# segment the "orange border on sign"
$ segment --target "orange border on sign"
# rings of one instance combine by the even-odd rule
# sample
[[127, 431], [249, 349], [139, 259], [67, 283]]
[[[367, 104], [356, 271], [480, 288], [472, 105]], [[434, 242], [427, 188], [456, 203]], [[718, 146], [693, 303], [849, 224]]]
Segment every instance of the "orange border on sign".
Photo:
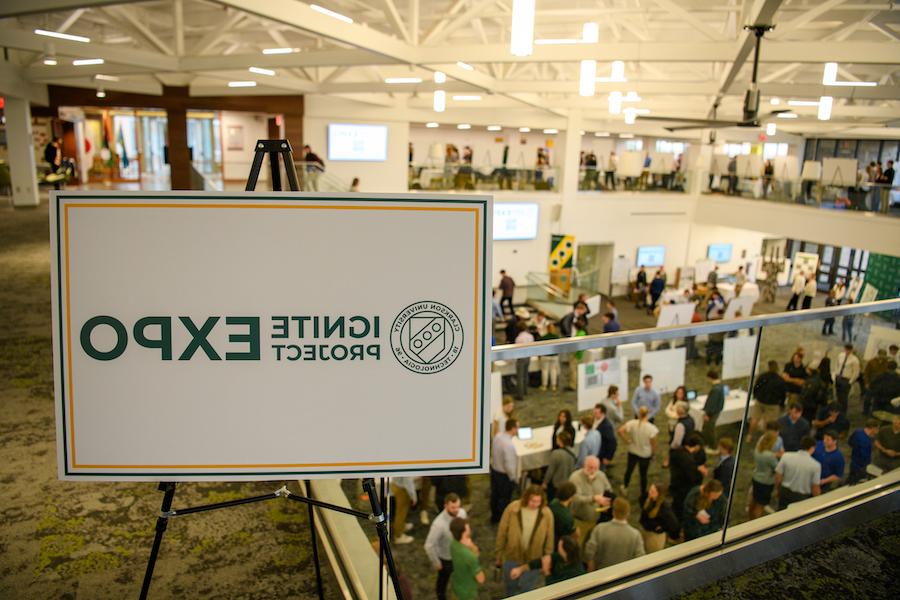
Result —
[[286, 209], [371, 210], [470, 212], [475, 214], [475, 292], [474, 296], [475, 332], [479, 331], [479, 309], [478, 294], [480, 281], [479, 272], [479, 229], [480, 219], [477, 208], [405, 206], [306, 205], [298, 204], [234, 204], [200, 203], [67, 203], [64, 208], [65, 272], [66, 317], [68, 382], [69, 426], [70, 449], [72, 458], [72, 468], [93, 469], [127, 468], [150, 469], [160, 468], [175, 469], [187, 469], [206, 468], [213, 469], [236, 468], [240, 469], [265, 468], [375, 466], [457, 463], [475, 460], [477, 440], [478, 372], [479, 339], [476, 334], [473, 368], [472, 454], [469, 458], [455, 459], [440, 459], [413, 461], [389, 461], [243, 465], [238, 464], [218, 465], [90, 465], [78, 464], [76, 460], [72, 369], [69, 261], [69, 208], [246, 208]]

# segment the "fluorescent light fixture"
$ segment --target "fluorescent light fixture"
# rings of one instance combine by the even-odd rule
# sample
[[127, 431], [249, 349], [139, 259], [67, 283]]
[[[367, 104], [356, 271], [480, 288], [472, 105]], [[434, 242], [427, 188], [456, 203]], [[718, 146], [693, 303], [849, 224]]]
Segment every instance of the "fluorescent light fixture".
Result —
[[116, 82], [120, 81], [120, 78], [116, 76], [112, 76], [101, 74], [95, 74], [94, 77], [95, 80], [105, 81]]
[[384, 79], [384, 83], [391, 84], [415, 84], [422, 83], [422, 78], [418, 77], [388, 77]]
[[829, 120], [831, 116], [832, 109], [833, 103], [833, 97], [829, 96], [821, 96], [818, 105], [818, 115], [817, 113], [818, 120]]
[[586, 132], [585, 130], [580, 130], [579, 134], [582, 136], [584, 136]]
[[513, 56], [530, 56], [533, 52], [534, 29], [535, 13], [535, 0], [513, 0], [510, 45], [510, 51]]
[[630, 109], [625, 109], [624, 113], [625, 117], [625, 125], [633, 125], [636, 120], [636, 110], [628, 108]]
[[445, 83], [447, 78], [445, 73], [441, 71], [435, 71], [434, 74], [434, 82], [437, 84], [441, 84]]
[[790, 106], [801, 106], [799, 107], [808, 106], [818, 106], [818, 101], [810, 101], [794, 100], [790, 100], [786, 103]]
[[545, 128], [547, 129], [543, 129], [543, 133], [549, 135], [556, 134], [558, 133], [558, 129], [554, 128]]
[[457, 129], [462, 130], [467, 130], [471, 129], [471, 125], [467, 123], [462, 123], [457, 125]]
[[776, 123], [772, 122], [771, 122], [766, 125], [766, 135], [770, 136], [774, 136], [775, 135], [777, 131], [777, 127]]
[[344, 22], [349, 24], [353, 24], [353, 19], [349, 17], [344, 15], [320, 6], [315, 4], [310, 4], [309, 7], [313, 10], [320, 13]]
[[255, 87], [258, 83], [254, 81], [228, 81], [228, 87], [232, 88]]
[[453, 95], [452, 98], [455, 101], [479, 101], [483, 98], [479, 95]]
[[531, 131], [532, 130], [528, 127], [521, 127], [517, 130], [521, 133], [527, 133]]
[[299, 48], [293, 48], [281, 47], [279, 48], [267, 48], [262, 50], [262, 54], [268, 55], [287, 54], [299, 52]]
[[619, 115], [622, 111], [622, 104], [623, 100], [622, 93], [618, 91], [612, 91], [609, 95], [608, 101], [609, 113], [615, 115]]
[[89, 43], [91, 40], [87, 37], [39, 29], [35, 29], [34, 33], [39, 35], [61, 39], [84, 43]]
[[439, 112], [444, 112], [446, 108], [446, 96], [445, 91], [441, 90], [436, 90], [433, 95], [433, 107], [434, 111]]
[[776, 116], [779, 118], [788, 119], [794, 119], [799, 118], [797, 114], [792, 112], [788, 112], [786, 113], [780, 113]]
[[594, 22], [588, 22], [583, 25], [582, 32], [582, 41], [585, 43], [599, 43], [599, 24]]
[[622, 133], [618, 134], [618, 137], [622, 139], [630, 139], [634, 138], [634, 134], [628, 133]]
[[591, 97], [595, 96], [597, 60], [589, 59], [591, 60], [580, 60], [579, 95], [583, 97]]
[[438, 128], [439, 126], [440, 125], [436, 122], [429, 122], [424, 126], [427, 128]]
[[628, 91], [626, 95], [622, 99], [623, 102], [639, 102], [643, 99], [633, 90], [632, 91]]
[[533, 43], [536, 45], [571, 45], [583, 43], [582, 39], [570, 38], [547, 38], [543, 39], [535, 39]]
[[825, 64], [823, 74], [823, 84], [829, 86], [860, 87], [872, 87], [877, 86], [877, 82], [865, 81], [837, 81], [838, 69], [838, 63], [834, 62], [829, 62]]
[[75, 66], [79, 66], [100, 65], [105, 63], [104, 59], [100, 58], [95, 58], [91, 59], [79, 59], [73, 60], [72, 64]]
[[58, 62], [55, 56], [45, 56], [43, 60], [43, 64], [49, 66], [55, 66], [59, 63]]
[[595, 132], [594, 135], [596, 137], [610, 137], [610, 133], [608, 132]]
[[460, 68], [465, 69], [463, 70], [473, 71], [475, 70], [473, 66], [467, 63], [461, 61], [457, 61], [456, 65]]
[[502, 129], [502, 127], [498, 125], [491, 125], [487, 126], [487, 131], [494, 131], [494, 132], [503, 130]]
[[248, 71], [256, 74], [270, 76], [275, 76], [275, 72], [274, 70], [256, 67], [248, 67]]
[[105, 98], [106, 96], [106, 92], [101, 88], [97, 90], [96, 95], [97, 98]]
[[776, 106], [781, 104], [781, 99], [777, 97], [774, 97], [769, 100], [770, 105]]

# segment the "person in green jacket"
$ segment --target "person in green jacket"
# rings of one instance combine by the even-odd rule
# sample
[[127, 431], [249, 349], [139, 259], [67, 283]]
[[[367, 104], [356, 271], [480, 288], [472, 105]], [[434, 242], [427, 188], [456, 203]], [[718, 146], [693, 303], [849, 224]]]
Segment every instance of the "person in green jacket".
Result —
[[554, 541], [557, 542], [563, 537], [571, 534], [575, 532], [574, 518], [572, 512], [571, 507], [576, 491], [575, 484], [570, 481], [566, 481], [557, 489], [554, 499], [550, 502], [549, 506], [554, 518]]
[[[568, 535], [559, 539], [556, 551], [551, 554], [551, 568], [549, 573], [545, 573], [545, 585], [551, 585], [584, 574], [585, 570], [578, 541], [576, 536]], [[523, 573], [531, 569], [542, 569], [542, 559], [536, 559], [511, 570], [510, 577], [514, 580], [518, 579]]]
[[471, 529], [467, 519], [456, 517], [450, 523], [450, 530], [453, 537], [450, 546], [450, 551], [453, 568], [450, 578], [450, 584], [455, 597], [459, 600], [472, 600], [477, 599], [479, 586], [484, 584], [486, 578], [478, 558], [480, 551], [471, 538]]
[[725, 396], [724, 385], [721, 380], [719, 371], [715, 368], [712, 368], [706, 373], [711, 385], [703, 410], [704, 414], [704, 421], [702, 429], [702, 434], [707, 448], [707, 452], [716, 452], [715, 428], [717, 419], [724, 408]]

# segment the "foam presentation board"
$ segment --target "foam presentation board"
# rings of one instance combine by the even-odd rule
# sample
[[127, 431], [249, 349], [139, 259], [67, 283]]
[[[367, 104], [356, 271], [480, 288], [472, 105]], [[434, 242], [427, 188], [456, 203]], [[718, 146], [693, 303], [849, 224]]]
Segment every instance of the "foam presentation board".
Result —
[[50, 200], [55, 390], [59, 476], [65, 479], [172, 481], [249, 480], [483, 472], [487, 471], [490, 398], [490, 266], [492, 199], [486, 196], [423, 196], [407, 194], [200, 193], [182, 192], [62, 192], [55, 192]]

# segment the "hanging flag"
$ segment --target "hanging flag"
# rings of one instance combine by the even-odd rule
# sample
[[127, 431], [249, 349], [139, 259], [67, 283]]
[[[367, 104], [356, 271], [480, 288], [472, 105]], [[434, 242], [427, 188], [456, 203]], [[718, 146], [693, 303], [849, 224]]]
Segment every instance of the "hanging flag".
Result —
[[117, 147], [117, 153], [121, 158], [121, 162], [123, 169], [127, 169], [129, 165], [129, 161], [125, 144], [123, 130], [120, 126], [118, 133], [117, 140], [116, 139]]
[[112, 159], [111, 142], [111, 124], [108, 111], [103, 111], [102, 128], [102, 146], [100, 154], [107, 167], [112, 167], [113, 163]]

